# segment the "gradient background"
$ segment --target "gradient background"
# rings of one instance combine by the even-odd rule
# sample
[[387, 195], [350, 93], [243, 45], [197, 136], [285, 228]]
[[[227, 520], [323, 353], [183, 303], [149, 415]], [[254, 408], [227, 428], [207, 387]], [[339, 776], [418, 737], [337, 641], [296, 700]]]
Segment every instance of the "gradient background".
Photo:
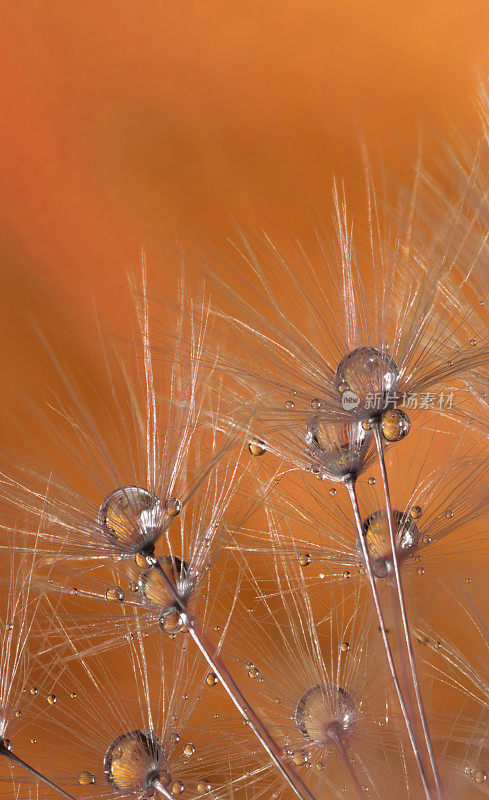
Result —
[[157, 254], [188, 233], [205, 238], [219, 249], [230, 230], [231, 214], [244, 225], [300, 234], [313, 228], [310, 204], [319, 215], [329, 215], [332, 175], [345, 179], [352, 211], [364, 199], [360, 139], [363, 135], [371, 153], [381, 152], [388, 174], [405, 181], [421, 129], [434, 126], [442, 132], [454, 125], [467, 133], [475, 119], [476, 71], [484, 66], [489, 48], [489, 6], [485, 0], [450, 0], [398, 2], [391, 0], [268, 0], [183, 2], [110, 0], [20, 1], [2, 8], [0, 175], [1, 262], [0, 323], [4, 445], [10, 446], [18, 436], [6, 414], [19, 415], [17, 392], [22, 391], [39, 403], [49, 392], [48, 368], [34, 328], [38, 324], [60, 357], [95, 376], [97, 357], [94, 347], [92, 290], [109, 330], [127, 327], [126, 271], [136, 269], [143, 245], [160, 275], [170, 267]]

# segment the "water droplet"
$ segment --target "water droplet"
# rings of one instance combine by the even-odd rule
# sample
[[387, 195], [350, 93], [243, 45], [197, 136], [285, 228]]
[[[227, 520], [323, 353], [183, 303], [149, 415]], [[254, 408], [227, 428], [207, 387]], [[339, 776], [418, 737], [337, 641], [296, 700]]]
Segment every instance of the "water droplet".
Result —
[[487, 779], [487, 774], [484, 770], [480, 769], [477, 770], [473, 772], [473, 779], [475, 783], [480, 784], [484, 783]]
[[408, 415], [400, 409], [391, 409], [386, 411], [382, 414], [380, 426], [381, 433], [384, 439], [389, 442], [396, 442], [401, 440], [406, 437], [410, 429], [410, 421]]
[[22, 715], [22, 711], [19, 709], [18, 708], [15, 712], [15, 716], [16, 718], [20, 718]]
[[252, 456], [262, 456], [266, 452], [266, 448], [265, 444], [261, 441], [256, 439], [252, 439], [249, 443], [248, 447], [249, 451]]
[[472, 347], [476, 346], [477, 342], [474, 338], [469, 341], [469, 345]]
[[367, 482], [368, 482], [369, 485], [375, 485], [376, 481], [374, 477], [369, 477]]
[[293, 763], [297, 766], [301, 766], [307, 763], [308, 759], [307, 754], [301, 750], [297, 750], [292, 753], [292, 759]]
[[[373, 573], [378, 578], [386, 577], [393, 570], [391, 544], [389, 528], [389, 522], [387, 514], [383, 509], [372, 514], [364, 521], [363, 526], [365, 533], [365, 540], [369, 554]], [[420, 540], [420, 533], [413, 519], [398, 510], [393, 510], [393, 516], [395, 539], [397, 544], [396, 553], [400, 563], [407, 555], [412, 555]]]
[[347, 475], [357, 475], [361, 470], [369, 445], [369, 436], [362, 428], [360, 422], [331, 422], [319, 414], [310, 418], [306, 426], [305, 441], [309, 447], [312, 465], [311, 471], [315, 474], [321, 474], [321, 479], [328, 478], [336, 482], [343, 481]]
[[30, 694], [34, 696], [37, 695], [38, 691], [37, 687], [31, 687], [30, 692]]
[[419, 576], [420, 576], [424, 575], [425, 571], [423, 567], [418, 567], [416, 571], [418, 575]]
[[2, 743], [4, 748], [8, 751], [12, 751], [13, 747], [12, 741], [8, 739], [3, 739]]
[[76, 699], [77, 697], [77, 696], [76, 692], [72, 691], [71, 693], [70, 691], [70, 698], [72, 699]]
[[354, 410], [358, 410], [362, 414], [372, 416], [372, 410], [368, 408], [369, 404], [368, 400], [372, 396], [380, 400], [378, 410], [383, 409], [389, 394], [394, 393], [399, 377], [399, 371], [392, 357], [384, 351], [371, 347], [361, 347], [352, 351], [345, 356], [337, 367], [334, 382], [340, 395], [344, 395], [347, 391], [355, 395], [358, 401]]
[[454, 514], [453, 510], [450, 509], [445, 512], [445, 518], [449, 519], [453, 518]]
[[298, 561], [300, 565], [300, 566], [304, 567], [309, 565], [311, 562], [311, 557], [309, 553], [300, 553], [298, 557]]
[[350, 733], [354, 730], [358, 721], [358, 712], [352, 696], [343, 687], [330, 684], [319, 684], [307, 691], [300, 699], [297, 705], [295, 715], [295, 722], [300, 733], [311, 741], [322, 744], [327, 733], [329, 726], [338, 726], [345, 734]]
[[249, 678], [255, 679], [259, 677], [259, 670], [253, 665], [247, 670]]
[[352, 576], [351, 575], [350, 571], [346, 570], [345, 570], [342, 575], [343, 579], [348, 579]]
[[218, 683], [218, 679], [216, 675], [212, 672], [206, 676], [206, 684], [209, 686], [213, 686], [217, 684]]
[[293, 410], [295, 407], [295, 405], [293, 401], [288, 400], [285, 404], [285, 408], [288, 410]]
[[324, 762], [320, 761], [318, 761], [315, 766], [316, 771], [319, 772], [323, 771], [324, 769]]
[[54, 705], [57, 703], [57, 698], [55, 694], [51, 693], [46, 698], [47, 701], [49, 705], [53, 706]]
[[348, 652], [350, 648], [350, 644], [348, 642], [344, 641], [341, 645], [341, 652], [344, 653]]
[[164, 609], [160, 615], [158, 622], [162, 630], [171, 635], [175, 635], [183, 632], [187, 632], [187, 628], [181, 612], [173, 605], [171, 605]]
[[78, 783], [81, 785], [92, 785], [96, 783], [95, 775], [91, 772], [87, 771], [82, 771], [78, 776]]
[[194, 745], [191, 743], [187, 743], [184, 747], [184, 751], [185, 755], [190, 756], [194, 754], [196, 749]]
[[[156, 609], [163, 609], [172, 606], [174, 601], [174, 595], [164, 578], [156, 567], [150, 567], [141, 574], [138, 583], [139, 592], [143, 601]], [[171, 585], [176, 589], [179, 596], [188, 598], [193, 590], [195, 582], [191, 576], [188, 564], [176, 556], [165, 556], [159, 560], [159, 565]]]
[[13, 623], [6, 623], [6, 627], [5, 625], [7, 631], [13, 631], [14, 625], [13, 627]]
[[158, 498], [146, 489], [135, 486], [126, 486], [117, 489], [107, 496], [101, 505], [99, 513], [99, 525], [119, 551], [127, 553], [133, 553], [147, 551], [151, 548], [158, 537], [162, 514]]
[[472, 581], [472, 580], [469, 576], [465, 577], [465, 582], [466, 584], [470, 584]]
[[335, 496], [337, 493], [337, 491], [334, 487], [329, 490], [330, 497], [331, 496]]
[[421, 517], [422, 513], [422, 509], [420, 506], [416, 505], [411, 508], [410, 513], [410, 517], [415, 520], [419, 519]]
[[78, 588], [74, 587], [70, 589], [70, 594], [74, 596], [78, 595]]
[[123, 602], [125, 598], [124, 593], [121, 587], [112, 587], [107, 589], [105, 593], [105, 597], [108, 602]]
[[364, 420], [362, 423], [362, 427], [364, 431], [368, 432], [372, 430], [372, 423], [368, 420]]
[[211, 783], [206, 780], [201, 780], [196, 784], [196, 789], [199, 794], [204, 794], [207, 792], [211, 791], [212, 785], [211, 787]]
[[37, 739], [35, 738], [31, 738], [30, 741], [31, 744], [35, 744], [37, 743]]
[[183, 793], [185, 789], [185, 787], [182, 781], [177, 780], [172, 783], [171, 789], [171, 793], [174, 795], [179, 795]]
[[165, 501], [164, 506], [165, 510], [170, 517], [176, 516], [180, 513], [182, 508], [182, 504], [180, 500], [176, 498], [170, 498]]
[[177, 732], [171, 732], [169, 736], [169, 740], [174, 744], [176, 744], [180, 742], [181, 737], [179, 733]]
[[134, 730], [119, 736], [109, 747], [104, 758], [104, 767], [106, 778], [118, 792], [124, 793], [124, 796], [135, 793], [151, 784], [151, 776], [157, 776], [163, 784], [165, 780], [165, 773], [161, 769], [163, 758], [163, 751], [159, 741], [151, 731]]
[[312, 399], [310, 404], [312, 408], [316, 410], [320, 408], [321, 408], [321, 402], [319, 398], [315, 398], [313, 399]]

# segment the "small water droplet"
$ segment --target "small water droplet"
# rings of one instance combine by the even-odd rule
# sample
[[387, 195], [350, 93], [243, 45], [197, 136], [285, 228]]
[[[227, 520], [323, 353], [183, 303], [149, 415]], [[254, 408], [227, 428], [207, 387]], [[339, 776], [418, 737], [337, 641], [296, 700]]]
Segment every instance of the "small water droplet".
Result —
[[22, 715], [22, 711], [19, 709], [18, 708], [15, 712], [15, 716], [16, 718], [20, 718]]
[[215, 674], [211, 672], [206, 677], [206, 684], [209, 686], [213, 686], [217, 684], [218, 683], [218, 679], [216, 675]]
[[476, 339], [473, 338], [469, 341], [469, 345], [472, 347], [476, 346], [477, 342]]
[[307, 755], [304, 751], [299, 750], [292, 752], [292, 760], [295, 765], [301, 766], [307, 763], [308, 759]]
[[365, 420], [363, 421], [362, 422], [362, 429], [368, 432], [372, 430], [372, 424], [369, 420]]
[[87, 771], [82, 771], [78, 776], [78, 783], [81, 785], [92, 785], [96, 783], [95, 775], [91, 772]]
[[184, 751], [185, 755], [190, 756], [194, 754], [196, 749], [194, 745], [191, 743], [187, 743], [184, 747]]
[[472, 580], [469, 576], [465, 577], [465, 582], [466, 584], [470, 584]]
[[337, 492], [336, 488], [332, 487], [329, 491], [330, 496], [334, 496], [338, 493]]
[[300, 565], [300, 566], [304, 567], [309, 565], [311, 562], [311, 557], [309, 553], [300, 553], [298, 557], [298, 561]]
[[473, 779], [475, 783], [480, 784], [484, 783], [487, 779], [487, 774], [484, 770], [480, 769], [473, 772]]
[[172, 783], [171, 789], [171, 793], [175, 795], [179, 795], [183, 793], [185, 789], [185, 787], [182, 781], [177, 780]]
[[252, 666], [247, 670], [249, 678], [255, 679], [259, 677], [259, 671], [254, 665], [250, 665]]
[[265, 444], [261, 441], [257, 439], [254, 439], [249, 442], [248, 447], [249, 451], [251, 455], [256, 457], [261, 456], [266, 452], [266, 448]]
[[416, 571], [418, 575], [419, 576], [420, 576], [424, 575], [425, 571], [423, 567], [418, 567]]
[[397, 442], [406, 437], [410, 429], [410, 421], [408, 415], [400, 409], [389, 409], [382, 414], [380, 426], [381, 433], [384, 439], [389, 442]]
[[105, 593], [105, 597], [108, 602], [121, 602], [125, 599], [124, 593], [121, 587], [112, 587], [107, 589]]
[[285, 408], [288, 410], [293, 410], [295, 407], [295, 405], [293, 401], [288, 400], [288, 401], [285, 402]]
[[169, 498], [164, 502], [164, 507], [168, 515], [172, 517], [177, 516], [180, 512], [182, 508], [182, 504], [180, 500], [176, 498]]
[[169, 738], [172, 743], [175, 744], [179, 743], [181, 738], [179, 733], [175, 732], [171, 732], [173, 733], [170, 733]]
[[13, 747], [12, 741], [8, 739], [3, 739], [2, 743], [4, 748], [8, 751], [12, 751]]
[[368, 482], [369, 485], [375, 485], [376, 481], [374, 477], [369, 477], [367, 482]]
[[203, 794], [210, 791], [212, 787], [211, 788], [211, 783], [206, 780], [200, 780], [197, 784], [196, 789], [199, 794]]
[[78, 595], [78, 588], [74, 587], [72, 587], [70, 591], [70, 594], [74, 596]]
[[341, 652], [344, 653], [348, 652], [350, 648], [350, 646], [349, 642], [344, 641], [341, 645]]
[[416, 505], [412, 507], [410, 511], [410, 515], [412, 519], [418, 519], [421, 517], [422, 513], [422, 509], [420, 506]]
[[449, 519], [453, 518], [454, 514], [453, 510], [449, 509], [445, 512], [445, 518]]
[[53, 706], [54, 705], [57, 703], [57, 698], [55, 694], [51, 693], [46, 697], [46, 699], [49, 705]]
[[317, 410], [317, 409], [321, 408], [321, 402], [319, 398], [315, 398], [311, 400], [310, 404], [312, 408]]
[[76, 692], [72, 691], [71, 693], [70, 691], [70, 698], [72, 699], [76, 699], [77, 697], [77, 696]]
[[38, 691], [37, 687], [31, 687], [30, 692], [30, 694], [34, 696], [37, 695]]
[[346, 570], [345, 570], [342, 575], [343, 579], [348, 579], [352, 576], [351, 575], [350, 571]]

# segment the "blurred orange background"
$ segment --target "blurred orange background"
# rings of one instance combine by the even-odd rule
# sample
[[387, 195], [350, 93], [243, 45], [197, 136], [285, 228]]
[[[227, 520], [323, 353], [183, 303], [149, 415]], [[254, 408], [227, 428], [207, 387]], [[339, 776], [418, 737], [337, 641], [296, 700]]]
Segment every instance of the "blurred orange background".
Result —
[[484, 66], [489, 48], [489, 6], [485, 0], [443, 0], [401, 3], [390, 0], [289, 0], [169, 3], [164, 1], [24, 1], [3, 5], [1, 63], [1, 307], [0, 320], [3, 414], [1, 434], [5, 445], [15, 444], [18, 434], [7, 415], [19, 416], [17, 394], [20, 390], [37, 402], [49, 397], [50, 377], [35, 327], [39, 326], [59, 356], [96, 380], [98, 346], [93, 331], [93, 294], [108, 330], [121, 333], [127, 328], [126, 272], [138, 268], [141, 246], [150, 254], [154, 273], [170, 269], [158, 253], [190, 232], [220, 248], [229, 232], [231, 215], [247, 226], [301, 234], [313, 228], [312, 207], [320, 216], [329, 214], [332, 176], [345, 178], [351, 211], [362, 203], [364, 188], [360, 141], [363, 136], [371, 153], [381, 152], [388, 174], [406, 181], [421, 127], [447, 132], [452, 125], [470, 133], [475, 122], [476, 70]]

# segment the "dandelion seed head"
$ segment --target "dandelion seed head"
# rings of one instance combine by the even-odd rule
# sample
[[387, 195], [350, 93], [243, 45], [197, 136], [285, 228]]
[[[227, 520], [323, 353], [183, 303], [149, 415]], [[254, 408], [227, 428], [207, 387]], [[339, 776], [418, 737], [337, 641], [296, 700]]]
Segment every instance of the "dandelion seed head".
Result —
[[[384, 509], [373, 513], [364, 521], [363, 526], [365, 533], [365, 538], [374, 574], [378, 578], [385, 577], [392, 572], [393, 567], [388, 515]], [[397, 548], [397, 555], [399, 559], [403, 559], [414, 551], [421, 538], [417, 525], [411, 517], [407, 517], [401, 512], [393, 509], [393, 518]]]
[[305, 439], [310, 449], [314, 469], [318, 470], [322, 476], [339, 483], [350, 476], [356, 476], [362, 469], [366, 460], [370, 442], [370, 434], [365, 431], [360, 423], [333, 423], [326, 420], [320, 414], [312, 416], [307, 425]]
[[109, 746], [104, 759], [104, 770], [108, 782], [121, 792], [139, 791], [150, 788], [158, 780], [166, 786], [172, 778], [164, 770], [164, 754], [161, 744], [151, 731], [134, 730], [121, 735]]
[[330, 684], [320, 684], [307, 691], [298, 702], [295, 714], [295, 720], [297, 727], [303, 736], [317, 744], [329, 745], [328, 739], [333, 738], [337, 735], [348, 736], [354, 731], [358, 721], [358, 712], [353, 697], [341, 687]]

